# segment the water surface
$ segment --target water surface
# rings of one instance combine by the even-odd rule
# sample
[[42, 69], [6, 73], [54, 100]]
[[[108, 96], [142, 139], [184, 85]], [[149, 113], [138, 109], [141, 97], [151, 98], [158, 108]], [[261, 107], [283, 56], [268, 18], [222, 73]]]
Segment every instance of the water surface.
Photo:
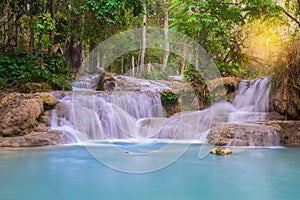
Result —
[[[47, 147], [31, 149], [10, 149], [4, 148], [0, 149], [0, 199], [6, 200], [11, 199], [49, 200], [58, 199], [145, 199], [170, 199], [174, 200], [191, 199], [295, 199], [300, 199], [299, 181], [300, 175], [300, 148], [233, 148], [233, 155], [223, 156], [209, 155], [202, 159], [197, 158], [200, 145], [194, 143], [184, 155], [170, 166], [154, 172], [142, 174], [132, 174], [114, 170], [104, 165], [96, 159], [82, 146]], [[142, 164], [151, 160], [155, 161], [155, 157], [139, 155], [134, 157], [134, 164]], [[108, 146], [104, 147], [99, 146], [100, 150], [109, 152], [112, 147]], [[127, 150], [130, 144], [120, 144]]]

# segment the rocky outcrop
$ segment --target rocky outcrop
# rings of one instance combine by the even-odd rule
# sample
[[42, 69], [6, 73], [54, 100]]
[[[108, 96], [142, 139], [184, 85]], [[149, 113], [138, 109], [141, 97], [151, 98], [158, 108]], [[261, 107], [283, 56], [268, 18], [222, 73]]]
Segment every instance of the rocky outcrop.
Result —
[[[0, 137], [2, 137], [1, 141], [7, 144], [3, 146], [10, 146], [8, 141], [12, 141], [12, 146], [16, 146], [17, 141], [25, 143], [21, 141], [29, 141], [32, 133], [39, 132], [47, 132], [49, 123], [50, 113], [52, 112], [48, 111], [53, 108], [57, 103], [57, 99], [52, 94], [46, 93], [25, 94], [17, 93], [9, 93], [5, 94], [1, 94], [0, 101]], [[38, 146], [33, 142], [32, 143], [33, 146]], [[47, 140], [47, 136], [43, 139]], [[37, 138], [34, 134], [34, 138]], [[35, 139], [31, 140], [35, 141]]]
[[207, 137], [209, 143], [216, 145], [222, 146], [226, 145], [241, 146], [274, 146], [278, 145], [291, 146], [300, 146], [300, 121], [266, 121], [262, 122], [246, 123], [241, 124], [233, 123], [225, 124], [222, 126], [217, 126], [211, 129], [211, 130]]
[[45, 146], [63, 144], [74, 142], [76, 141], [69, 138], [73, 138], [72, 137], [69, 133], [60, 131], [49, 131], [47, 132], [37, 132], [28, 134], [23, 136], [11, 137], [0, 137], [0, 147], [32, 147]]
[[297, 83], [298, 85], [291, 84], [287, 78], [283, 79], [285, 80], [280, 81], [276, 84], [274, 84], [273, 88], [274, 88], [272, 93], [271, 96], [272, 108], [276, 111], [282, 115], [287, 119], [296, 120], [300, 120], [300, 86], [300, 82]]
[[96, 87], [96, 90], [101, 91], [114, 91], [114, 90], [116, 86], [117, 78], [116, 80], [113, 76], [113, 74], [107, 72], [102, 69], [100, 69], [100, 73], [101, 75]]
[[42, 114], [43, 110], [43, 105], [36, 99], [26, 99], [19, 102], [15, 102], [10, 104], [6, 106], [1, 110], [0, 117], [0, 132], [2, 136], [7, 137], [23, 135], [29, 133], [37, 124], [37, 118]]
[[235, 92], [238, 88], [239, 82], [243, 79], [234, 76], [231, 76], [227, 77], [223, 77], [220, 79], [216, 79], [209, 81], [209, 87], [210, 87], [212, 91], [208, 91], [212, 94], [213, 94], [214, 101], [223, 100], [224, 100], [223, 97], [226, 97], [226, 101], [232, 102], [235, 94]]

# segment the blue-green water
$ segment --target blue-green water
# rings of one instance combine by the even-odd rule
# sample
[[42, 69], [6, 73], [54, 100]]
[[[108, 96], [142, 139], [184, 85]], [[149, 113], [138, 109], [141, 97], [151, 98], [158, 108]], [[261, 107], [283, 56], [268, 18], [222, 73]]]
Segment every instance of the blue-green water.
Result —
[[[157, 171], [143, 174], [133, 174], [117, 171], [105, 166], [91, 155], [83, 146], [52, 147], [31, 149], [0, 149], [0, 200], [33, 200], [37, 199], [50, 200], [103, 199], [169, 199], [173, 200], [194, 199], [270, 199], [300, 199], [300, 148], [263, 149], [247, 148], [233, 149], [234, 153], [228, 156], [207, 155], [203, 160], [198, 158], [199, 145], [192, 145], [188, 151], [172, 165]], [[148, 162], [156, 157], [142, 156], [135, 156], [135, 164], [144, 163], [147, 157]], [[102, 150], [109, 152], [111, 147], [98, 147]]]

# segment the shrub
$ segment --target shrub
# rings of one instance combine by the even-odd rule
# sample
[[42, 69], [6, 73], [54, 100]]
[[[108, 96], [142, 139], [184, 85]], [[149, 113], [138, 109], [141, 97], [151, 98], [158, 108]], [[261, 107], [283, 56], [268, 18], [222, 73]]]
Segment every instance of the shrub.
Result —
[[14, 49], [16, 50], [5, 52], [0, 52], [0, 89], [4, 89], [13, 86], [17, 85], [21, 85], [30, 82], [43, 82], [47, 83], [51, 85], [57, 89], [64, 89], [69, 87], [67, 83], [69, 72], [70, 74], [71, 68], [66, 59], [62, 56], [58, 54], [52, 54], [54, 55], [32, 53], [25, 51], [21, 49]]

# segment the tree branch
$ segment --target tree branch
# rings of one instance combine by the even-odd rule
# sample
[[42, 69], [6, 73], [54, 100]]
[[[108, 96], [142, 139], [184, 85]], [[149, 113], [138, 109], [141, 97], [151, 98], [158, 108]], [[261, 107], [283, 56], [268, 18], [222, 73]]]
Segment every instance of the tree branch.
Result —
[[298, 24], [299, 28], [300, 26], [300, 22], [294, 17], [290, 14], [283, 8], [282, 7], [282, 11], [291, 19]]

